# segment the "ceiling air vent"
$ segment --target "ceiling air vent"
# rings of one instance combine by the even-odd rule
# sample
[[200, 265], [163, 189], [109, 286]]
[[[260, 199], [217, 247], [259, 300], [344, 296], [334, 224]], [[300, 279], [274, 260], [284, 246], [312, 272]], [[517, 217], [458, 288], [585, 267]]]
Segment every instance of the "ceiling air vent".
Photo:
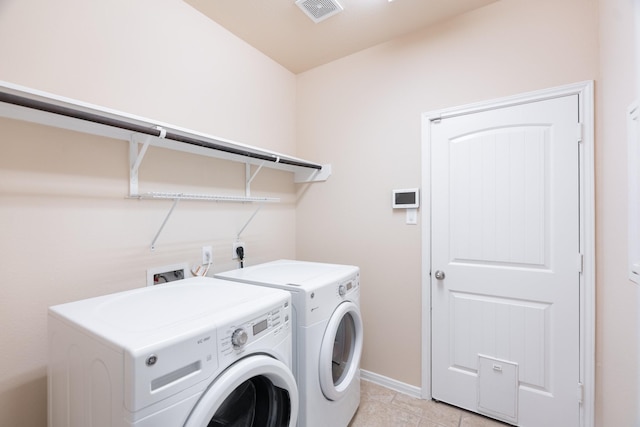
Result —
[[316, 23], [328, 18], [342, 11], [343, 7], [335, 0], [298, 0], [294, 3], [299, 6], [306, 15]]

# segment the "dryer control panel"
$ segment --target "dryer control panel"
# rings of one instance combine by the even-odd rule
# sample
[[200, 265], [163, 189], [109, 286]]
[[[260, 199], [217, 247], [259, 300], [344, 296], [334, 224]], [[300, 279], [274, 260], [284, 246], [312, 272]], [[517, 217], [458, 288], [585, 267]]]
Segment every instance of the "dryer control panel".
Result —
[[359, 306], [360, 283], [359, 278], [359, 272], [346, 275], [332, 282], [317, 286], [312, 291], [305, 293], [306, 303], [304, 310], [304, 317], [299, 325], [309, 326], [329, 317], [340, 303], [348, 301], [353, 302]]
[[357, 274], [338, 283], [336, 290], [339, 297], [343, 299], [350, 299], [357, 298], [357, 294], [360, 290], [360, 273]]
[[356, 275], [340, 283], [337, 288], [338, 295], [343, 298], [345, 298], [349, 295], [357, 292], [359, 287], [359, 274]]

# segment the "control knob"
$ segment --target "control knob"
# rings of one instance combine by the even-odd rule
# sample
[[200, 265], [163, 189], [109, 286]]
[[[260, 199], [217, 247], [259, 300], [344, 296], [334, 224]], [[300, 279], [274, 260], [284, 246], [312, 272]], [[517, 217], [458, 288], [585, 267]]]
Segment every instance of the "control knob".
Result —
[[346, 295], [346, 289], [345, 285], [339, 285], [338, 291], [340, 296], [343, 297]]
[[245, 330], [241, 328], [237, 328], [232, 334], [231, 339], [232, 346], [237, 349], [243, 347], [246, 343], [248, 339], [248, 336]]

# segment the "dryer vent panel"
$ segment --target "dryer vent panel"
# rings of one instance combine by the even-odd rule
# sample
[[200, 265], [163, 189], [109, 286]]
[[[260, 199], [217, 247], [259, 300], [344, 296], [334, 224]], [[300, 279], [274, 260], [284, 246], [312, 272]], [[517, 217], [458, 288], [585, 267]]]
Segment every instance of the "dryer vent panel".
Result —
[[295, 3], [306, 15], [316, 23], [318, 23], [342, 11], [343, 7], [335, 0], [297, 0]]

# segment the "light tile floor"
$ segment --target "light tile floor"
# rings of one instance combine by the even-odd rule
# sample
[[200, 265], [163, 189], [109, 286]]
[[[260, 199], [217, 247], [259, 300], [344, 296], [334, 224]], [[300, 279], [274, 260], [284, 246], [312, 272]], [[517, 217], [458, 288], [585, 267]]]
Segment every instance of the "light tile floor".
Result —
[[508, 425], [443, 403], [415, 398], [407, 395], [381, 386], [366, 380], [361, 380], [361, 400], [359, 408], [348, 427], [507, 427]]

